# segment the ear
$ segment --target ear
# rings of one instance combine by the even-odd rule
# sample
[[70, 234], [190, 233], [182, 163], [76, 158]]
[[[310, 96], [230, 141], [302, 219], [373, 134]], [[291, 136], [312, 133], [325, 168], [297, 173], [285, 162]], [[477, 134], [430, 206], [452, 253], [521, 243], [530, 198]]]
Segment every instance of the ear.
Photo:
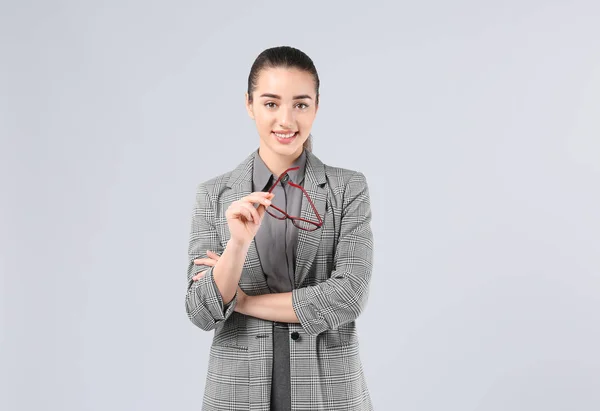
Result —
[[245, 94], [245, 104], [248, 114], [253, 120], [255, 119], [253, 109], [253, 104], [249, 102], [249, 96], [247, 92]]

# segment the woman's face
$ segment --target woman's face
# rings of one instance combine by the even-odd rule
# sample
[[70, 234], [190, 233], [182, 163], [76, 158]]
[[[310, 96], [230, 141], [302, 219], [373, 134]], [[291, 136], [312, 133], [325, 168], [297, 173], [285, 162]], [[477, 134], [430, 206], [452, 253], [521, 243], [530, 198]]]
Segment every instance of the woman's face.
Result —
[[317, 111], [315, 83], [313, 76], [307, 72], [292, 68], [270, 68], [261, 70], [253, 96], [253, 103], [249, 102], [246, 92], [246, 106], [250, 117], [255, 120], [260, 139], [260, 149], [262, 154], [290, 157], [295, 157], [301, 154], [304, 143], [310, 134]]

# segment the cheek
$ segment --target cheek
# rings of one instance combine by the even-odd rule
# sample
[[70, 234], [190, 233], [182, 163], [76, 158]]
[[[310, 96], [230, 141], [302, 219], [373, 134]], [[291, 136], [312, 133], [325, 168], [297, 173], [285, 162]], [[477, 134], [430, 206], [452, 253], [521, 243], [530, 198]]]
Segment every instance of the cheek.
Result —
[[261, 130], [263, 132], [268, 133], [271, 131], [272, 127], [271, 128], [271, 123], [267, 121], [261, 121], [263, 122], [257, 123], [259, 130]]
[[303, 116], [300, 120], [299, 122], [300, 126], [304, 128], [305, 129], [310, 129], [312, 126], [315, 116], [313, 115], [309, 116]]
[[265, 127], [270, 128], [273, 122], [273, 116], [268, 113], [262, 112], [255, 112], [255, 120], [258, 127], [263, 128]]
[[272, 123], [273, 122], [266, 120], [268, 119], [261, 118], [259, 121], [257, 118], [256, 123], [257, 129], [260, 135], [264, 138], [268, 138], [273, 128]]
[[264, 116], [258, 115], [255, 114], [255, 118], [254, 118], [256, 125], [259, 129], [262, 128], [264, 128], [267, 123], [268, 123], [265, 118]]

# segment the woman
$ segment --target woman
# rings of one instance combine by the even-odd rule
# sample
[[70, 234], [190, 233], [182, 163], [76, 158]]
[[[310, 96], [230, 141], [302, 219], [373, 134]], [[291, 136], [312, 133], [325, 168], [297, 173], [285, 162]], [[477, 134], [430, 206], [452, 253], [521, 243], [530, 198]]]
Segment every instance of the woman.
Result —
[[372, 410], [372, 405], [361, 364], [355, 321], [367, 303], [372, 267], [373, 246], [369, 192], [363, 173], [324, 165], [311, 151], [311, 130], [319, 105], [319, 79], [312, 60], [301, 51], [290, 47], [275, 47], [261, 52], [251, 68], [246, 96], [247, 111], [256, 124], [260, 139], [259, 148], [233, 170], [198, 185], [190, 238], [186, 308], [190, 320], [204, 331], [214, 330], [202, 410]]

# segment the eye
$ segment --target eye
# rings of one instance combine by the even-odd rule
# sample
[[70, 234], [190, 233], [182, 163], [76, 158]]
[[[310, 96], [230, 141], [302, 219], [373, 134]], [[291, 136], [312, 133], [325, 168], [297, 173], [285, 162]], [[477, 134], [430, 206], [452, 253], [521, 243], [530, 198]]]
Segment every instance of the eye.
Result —
[[303, 106], [299, 108], [304, 109], [308, 108], [308, 105], [304, 103], [298, 103], [297, 107], [298, 106]]
[[266, 105], [265, 106], [268, 108], [275, 108], [276, 104], [273, 102], [268, 102], [264, 104]]

